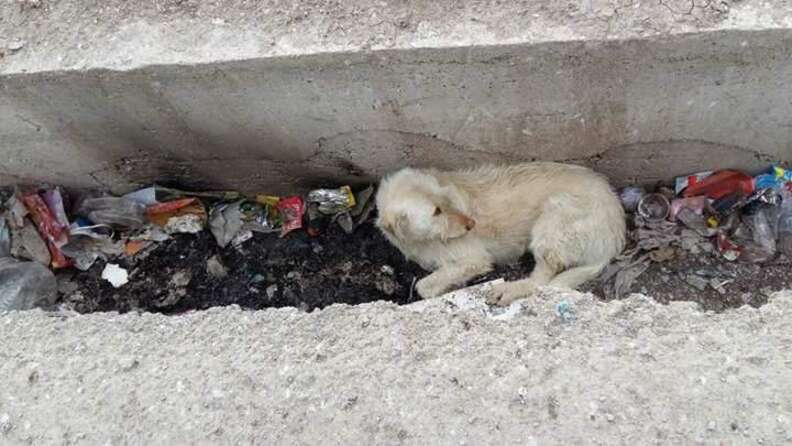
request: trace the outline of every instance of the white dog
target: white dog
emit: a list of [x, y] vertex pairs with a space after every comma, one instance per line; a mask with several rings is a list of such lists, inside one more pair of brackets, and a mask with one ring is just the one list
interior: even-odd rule
[[604, 178], [584, 167], [554, 163], [524, 163], [510, 166], [488, 166], [466, 170], [447, 172], [430, 169], [403, 169], [383, 178], [376, 199], [379, 215], [377, 223], [385, 235], [406, 257], [432, 273], [417, 283], [417, 291], [424, 299], [438, 296], [492, 269], [494, 264], [514, 261], [530, 249], [537, 265], [527, 279], [495, 285], [490, 292], [489, 302], [506, 305], [517, 299], [533, 294], [539, 285], [572, 289], [593, 278], [624, 248], [626, 227], [622, 204]]

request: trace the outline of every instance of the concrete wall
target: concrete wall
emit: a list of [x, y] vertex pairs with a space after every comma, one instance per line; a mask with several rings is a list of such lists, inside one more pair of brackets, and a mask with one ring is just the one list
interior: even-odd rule
[[611, 176], [618, 183], [668, 181], [675, 175], [705, 169], [728, 167], [758, 169], [775, 160], [792, 160], [792, 26], [749, 29], [730, 28], [601, 39], [571, 39], [430, 48], [390, 48], [251, 57], [244, 60], [203, 60], [190, 64], [173, 63], [106, 69], [99, 65], [61, 70], [24, 70], [7, 52], [10, 63], [0, 74], [0, 184], [41, 181], [122, 191], [163, 179], [185, 186], [282, 193], [329, 182], [368, 182], [392, 168], [408, 165], [468, 166], [487, 161], [549, 160], [585, 163]]

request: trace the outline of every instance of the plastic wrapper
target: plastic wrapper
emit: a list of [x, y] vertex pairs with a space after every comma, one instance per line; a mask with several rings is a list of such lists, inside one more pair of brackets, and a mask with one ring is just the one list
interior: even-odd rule
[[317, 236], [326, 230], [326, 228], [329, 222], [329, 218], [323, 214], [318, 210], [318, 203], [308, 203], [306, 212], [308, 223], [307, 221], [306, 232], [313, 237]]
[[695, 231], [700, 235], [704, 237], [710, 237], [714, 235], [716, 230], [708, 225], [705, 215], [697, 213], [693, 210], [687, 207], [682, 207], [677, 213], [676, 220], [680, 222], [687, 227]]
[[276, 208], [280, 200], [280, 197], [260, 194], [256, 196], [256, 202], [261, 205], [268, 206], [271, 208]]
[[294, 196], [281, 199], [278, 203], [277, 207], [281, 220], [281, 237], [282, 237], [293, 231], [303, 227], [303, 217], [305, 210], [305, 206], [302, 198], [298, 196]]
[[25, 218], [28, 214], [28, 211], [21, 199], [19, 199], [17, 194], [13, 194], [6, 202], [5, 207], [7, 210], [9, 223], [12, 229], [21, 229], [25, 224]]
[[664, 195], [655, 193], [646, 195], [637, 203], [637, 213], [644, 218], [651, 221], [659, 221], [664, 220], [669, 216], [670, 208], [670, 204]]
[[710, 205], [710, 200], [706, 197], [693, 197], [689, 198], [681, 198], [672, 200], [670, 204], [669, 221], [677, 221], [677, 216], [682, 209], [687, 209], [699, 215], [705, 215], [708, 211], [712, 212]]
[[87, 270], [100, 258], [107, 260], [109, 256], [119, 255], [123, 253], [123, 242], [113, 242], [114, 230], [108, 225], [85, 225], [84, 221], [73, 223], [70, 227], [70, 235], [69, 242], [61, 248], [62, 252], [73, 261], [76, 268], [83, 271]]
[[683, 190], [690, 186], [694, 185], [700, 182], [711, 175], [712, 175], [713, 171], [706, 171], [688, 175], [675, 178], [675, 187], [674, 191], [677, 195], [681, 194]]
[[739, 246], [730, 240], [728, 236], [723, 232], [718, 232], [716, 239], [716, 245], [720, 254], [724, 257], [723, 258], [729, 261], [736, 261], [741, 254], [741, 250]]
[[777, 244], [778, 250], [788, 257], [792, 258], [792, 192], [791, 192], [785, 190], [781, 192], [781, 202], [778, 209], [777, 228], [777, 233], [778, 237]]
[[245, 200], [239, 204], [240, 216], [243, 223], [243, 230], [249, 230], [253, 232], [270, 233], [280, 231], [278, 217], [272, 212], [273, 208], [268, 205], [262, 205], [256, 202]]
[[11, 256], [11, 234], [10, 230], [5, 213], [0, 214], [0, 258], [7, 257]]
[[687, 186], [682, 193], [683, 197], [705, 196], [717, 200], [730, 195], [736, 195], [739, 197], [749, 197], [754, 191], [754, 179], [746, 174], [735, 170], [723, 170], [714, 173], [701, 180]]
[[345, 233], [349, 234], [353, 233], [355, 228], [355, 224], [349, 212], [338, 214], [334, 218], [335, 222], [343, 229]]
[[792, 180], [792, 171], [787, 170], [777, 165], [773, 165], [764, 172], [754, 177], [755, 189], [772, 189], [779, 190]]
[[127, 270], [123, 268], [116, 264], [107, 263], [109, 264], [106, 264], [101, 276], [105, 280], [109, 282], [114, 288], [119, 288], [129, 282], [129, 275]]
[[[273, 208], [251, 201], [241, 200], [236, 202], [218, 205], [212, 211], [209, 224], [210, 229], [220, 247], [225, 248], [228, 244], [237, 245], [242, 243], [252, 237], [252, 231], [267, 233], [279, 231], [277, 218], [269, 216]], [[243, 232], [250, 232], [250, 237], [240, 236]]]
[[623, 206], [626, 211], [631, 212], [635, 212], [637, 208], [639, 202], [646, 192], [643, 188], [631, 186], [623, 188], [619, 193], [619, 196]]
[[51, 257], [51, 266], [56, 269], [71, 266], [71, 262], [61, 252], [60, 247], [68, 242], [67, 230], [61, 228], [50, 211], [43, 199], [36, 193], [23, 196], [23, 201], [28, 209], [31, 218], [36, 225], [39, 233], [47, 244]]
[[233, 200], [238, 199], [240, 195], [238, 192], [222, 191], [215, 192], [211, 191], [198, 192], [186, 191], [155, 185], [135, 191], [124, 196], [126, 198], [148, 206], [187, 197], [197, 197], [220, 200]]
[[241, 212], [239, 208], [241, 202], [237, 202], [218, 205], [211, 212], [209, 223], [209, 227], [217, 242], [220, 247], [224, 248], [228, 246], [234, 238], [241, 230], [243, 223], [241, 217]]
[[107, 260], [111, 257], [120, 255], [124, 253], [124, 242], [114, 242], [110, 237], [102, 238], [96, 238], [88, 235], [80, 234], [72, 236], [67, 244], [62, 247], [62, 252], [73, 260], [75, 267], [80, 270], [86, 271], [100, 258]]
[[745, 217], [746, 223], [750, 228], [751, 236], [751, 240], [743, 244], [741, 251], [740, 260], [753, 263], [765, 262], [773, 259], [776, 253], [776, 237], [767, 212], [763, 208], [755, 213]]
[[122, 229], [137, 229], [141, 227], [145, 224], [145, 213], [146, 207], [139, 203], [129, 199], [121, 197], [101, 197], [97, 198], [91, 198], [84, 200], [78, 209], [78, 215], [88, 218], [91, 222], [99, 224], [105, 224]]
[[54, 188], [41, 193], [41, 196], [46, 204], [59, 228], [63, 231], [67, 230], [69, 227], [69, 221], [66, 214], [66, 210], [64, 200], [64, 194], [60, 188]]
[[57, 283], [54, 274], [46, 267], [36, 262], [21, 262], [9, 257], [0, 258], [0, 311], [21, 310], [27, 310], [35, 307], [54, 303], [57, 296]]
[[42, 264], [42, 265], [49, 266], [51, 262], [51, 256], [47, 245], [35, 227], [29, 219], [24, 219], [24, 227], [17, 229], [11, 228], [11, 255], [16, 258], [32, 260]]
[[356, 205], [356, 200], [354, 195], [349, 186], [344, 186], [337, 189], [319, 189], [309, 192], [306, 199], [307, 203], [317, 203], [319, 212], [328, 215], [334, 215], [348, 211]]
[[179, 233], [198, 233], [206, 226], [207, 216], [206, 210], [202, 203], [196, 198], [187, 198], [151, 205], [146, 210], [146, 217], [148, 221], [156, 225], [163, 227], [166, 233], [172, 234]]

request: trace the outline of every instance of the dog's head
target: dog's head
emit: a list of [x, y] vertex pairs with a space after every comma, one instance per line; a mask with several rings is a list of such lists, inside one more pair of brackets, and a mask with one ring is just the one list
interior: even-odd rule
[[441, 185], [432, 173], [411, 169], [403, 169], [383, 179], [377, 194], [376, 201], [379, 214], [377, 225], [392, 242], [416, 242], [437, 240], [445, 241], [463, 236], [475, 227], [475, 221], [469, 216], [468, 205], [454, 186]]

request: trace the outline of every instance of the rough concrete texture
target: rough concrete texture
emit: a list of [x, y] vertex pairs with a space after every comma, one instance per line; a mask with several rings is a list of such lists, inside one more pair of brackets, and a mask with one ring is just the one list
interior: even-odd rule
[[612, 176], [616, 182], [669, 180], [672, 175], [716, 167], [760, 168], [772, 160], [792, 158], [792, 128], [787, 124], [792, 105], [792, 15], [788, 1], [744, 2], [683, 0], [633, 1], [414, 2], [150, 1], [19, 0], [0, 3], [0, 102], [0, 184], [43, 181], [123, 191], [153, 181], [168, 180], [195, 187], [226, 187], [282, 193], [332, 181], [366, 182], [397, 166], [412, 164], [458, 167], [487, 161], [556, 160], [586, 163]]
[[[747, 307], [718, 314], [698, 312], [691, 304], [660, 305], [642, 296], [604, 304], [588, 295], [548, 292], [494, 317], [479, 304], [461, 308], [440, 299], [406, 308], [384, 303], [332, 307], [308, 314], [292, 309], [246, 312], [232, 307], [174, 317], [146, 314], [97, 314], [78, 316], [33, 311], [0, 315], [0, 444], [419, 444], [782, 444], [792, 442], [792, 355], [792, 293], [778, 294], [759, 310]], [[573, 307], [575, 319], [563, 323], [554, 309], [565, 298]]]

